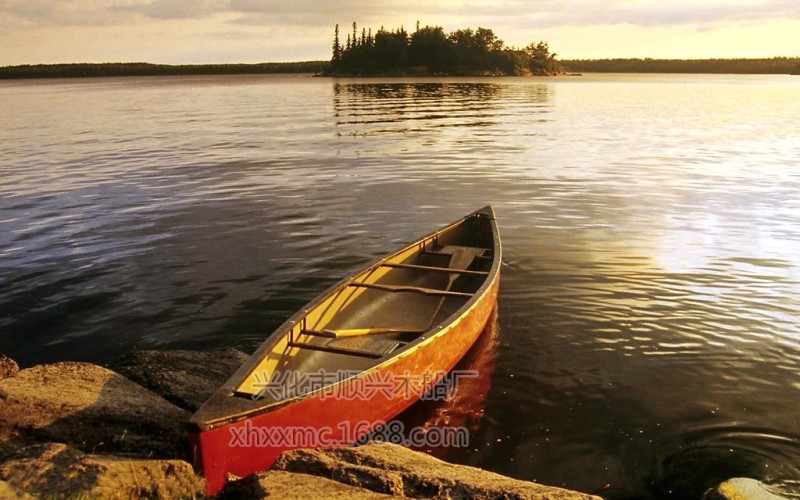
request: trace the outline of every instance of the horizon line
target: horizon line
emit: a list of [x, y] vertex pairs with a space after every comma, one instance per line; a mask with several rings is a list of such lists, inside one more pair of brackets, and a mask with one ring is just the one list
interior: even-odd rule
[[[7, 64], [0, 64], [0, 68], [10, 68], [24, 66], [86, 65], [140, 64], [160, 66], [217, 66], [236, 65], [293, 64], [329, 63], [331, 59], [309, 59], [305, 60], [277, 61], [241, 62], [169, 63], [157, 63], [145, 61], [114, 61], [92, 62], [83, 61], [73, 62], [42, 62]], [[778, 59], [800, 59], [800, 55], [794, 56], [780, 55], [776, 56], [754, 57], [688, 57], [684, 58], [678, 57], [597, 57], [587, 58], [575, 57], [558, 59], [562, 61], [600, 61], [619, 60], [662, 61], [752, 61]]]

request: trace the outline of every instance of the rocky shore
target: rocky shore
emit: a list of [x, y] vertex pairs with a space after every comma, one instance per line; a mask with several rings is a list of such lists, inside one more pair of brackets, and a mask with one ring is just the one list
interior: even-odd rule
[[[0, 498], [70, 498], [74, 497], [127, 498], [187, 498], [204, 496], [205, 481], [191, 468], [186, 424], [189, 416], [248, 356], [230, 349], [214, 351], [145, 351], [133, 353], [112, 364], [113, 370], [88, 363], [64, 362], [19, 369], [14, 361], [0, 354]], [[425, 498], [520, 498], [587, 499], [592, 496], [517, 480], [472, 467], [454, 465], [392, 444], [372, 444], [360, 447], [334, 450], [297, 450], [284, 453], [272, 469], [231, 483], [219, 494], [219, 498], [373, 498], [402, 497]]]
[[[63, 362], [20, 369], [12, 359], [0, 354], [0, 498], [204, 498], [205, 481], [191, 468], [186, 423], [189, 416], [246, 358], [245, 354], [232, 349], [217, 351], [146, 351], [133, 353], [113, 364], [113, 370], [88, 363]], [[218, 498], [385, 498], [389, 497], [438, 498], [590, 499], [598, 497], [510, 478], [472, 467], [450, 464], [421, 453], [390, 444], [371, 444], [359, 447], [327, 450], [296, 450], [284, 453], [272, 469], [228, 484]]]

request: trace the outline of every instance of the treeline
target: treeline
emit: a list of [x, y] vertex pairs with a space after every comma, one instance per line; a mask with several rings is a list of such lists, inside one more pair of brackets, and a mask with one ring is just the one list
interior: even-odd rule
[[706, 73], [729, 74], [800, 74], [800, 58], [778, 57], [774, 58], [752, 59], [692, 59], [688, 60], [656, 59], [609, 59], [587, 60], [563, 60], [562, 63], [569, 71], [576, 72], [650, 73]]
[[143, 63], [91, 63], [24, 65], [0, 67], [0, 79], [49, 78], [76, 78], [99, 77], [138, 76], [197, 75], [267, 74], [288, 73], [320, 73], [329, 63], [325, 61], [308, 61], [306, 62], [239, 64], [177, 65], [167, 65]]
[[563, 73], [562, 68], [546, 42], [533, 43], [522, 49], [507, 47], [489, 28], [463, 29], [445, 33], [442, 27], [420, 27], [418, 22], [414, 32], [409, 34], [403, 27], [389, 32], [382, 27], [373, 35], [371, 28], [359, 31], [355, 21], [343, 44], [340, 37], [339, 26], [335, 27], [331, 64], [326, 74], [333, 76], [385, 75], [550, 75]]

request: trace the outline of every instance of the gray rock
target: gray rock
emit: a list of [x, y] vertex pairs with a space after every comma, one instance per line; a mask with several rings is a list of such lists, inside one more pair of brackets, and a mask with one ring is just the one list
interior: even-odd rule
[[399, 496], [447, 499], [455, 498], [486, 499], [507, 498], [530, 499], [588, 499], [597, 497], [572, 491], [514, 479], [473, 467], [447, 463], [425, 454], [392, 444], [384, 443], [351, 448], [320, 450], [296, 450], [284, 452], [273, 467], [273, 470], [282, 470], [324, 477], [349, 485], [378, 493]]
[[40, 365], [20, 371], [16, 376], [0, 380], [0, 441], [18, 440], [22, 442], [39, 441], [55, 441], [69, 444], [88, 452], [109, 452], [129, 454], [135, 456], [166, 458], [185, 458], [189, 453], [188, 438], [185, 427], [189, 414], [146, 389], [111, 370], [87, 363], [63, 362], [47, 365]]
[[2, 379], [15, 376], [19, 372], [19, 368], [16, 362], [12, 359], [8, 357], [4, 354], [0, 354], [0, 379]]
[[156, 498], [170, 499], [200, 497], [204, 488], [204, 480], [195, 475], [189, 463], [178, 460], [152, 460], [104, 455], [89, 455], [64, 444], [44, 443], [23, 448], [0, 465], [0, 493], [3, 497], [2, 482], [9, 488], [9, 496], [16, 494], [18, 498], [24, 498], [24, 492], [40, 498]]
[[115, 370], [141, 385], [153, 391], [178, 406], [190, 411], [196, 411], [247, 359], [249, 355], [234, 349], [199, 351], [176, 350], [166, 351], [136, 351], [122, 357], [112, 365]]
[[257, 474], [253, 474], [242, 480], [227, 485], [217, 497], [221, 499], [233, 498], [238, 499], [258, 499], [267, 498], [285, 500], [305, 500], [311, 498], [338, 499], [347, 500], [368, 500], [393, 498], [389, 495], [378, 493], [321, 477], [304, 474], [281, 471], [268, 471]]
[[786, 498], [778, 495], [770, 491], [766, 485], [755, 479], [749, 478], [732, 478], [722, 483], [708, 492], [704, 496], [704, 500], [786, 500]]

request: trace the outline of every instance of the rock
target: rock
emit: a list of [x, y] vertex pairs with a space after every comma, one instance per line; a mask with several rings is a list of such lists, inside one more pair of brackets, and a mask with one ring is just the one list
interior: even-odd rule
[[708, 492], [704, 496], [704, 500], [785, 500], [785, 498], [775, 494], [768, 490], [766, 485], [757, 480], [749, 478], [732, 478], [722, 483]]
[[0, 498], [10, 500], [30, 500], [34, 498], [30, 495], [19, 490], [8, 483], [8, 482], [0, 480]]
[[12, 359], [8, 357], [4, 354], [0, 354], [0, 379], [2, 379], [15, 376], [19, 372], [19, 368], [16, 362]]
[[188, 413], [126, 378], [110, 370], [89, 363], [62, 362], [48, 365], [40, 365], [22, 370], [14, 377], [0, 380], [0, 440], [13, 438], [22, 441], [54, 441], [66, 443], [88, 452], [120, 452], [136, 456], [167, 458], [185, 458], [189, 452], [188, 439], [185, 427], [188, 417]]
[[[44, 443], [23, 448], [0, 466], [0, 480], [11, 486], [11, 493], [23, 491], [40, 498], [184, 498], [201, 497], [205, 482], [195, 474], [188, 463], [178, 460], [150, 460], [104, 455], [89, 455], [64, 444]], [[0, 485], [0, 496], [6, 497]]]
[[305, 500], [309, 498], [339, 499], [346, 500], [368, 500], [393, 498], [389, 496], [321, 477], [282, 471], [267, 471], [259, 474], [254, 474], [242, 480], [227, 485], [218, 495], [219, 499], [233, 498], [238, 499], [253, 499], [272, 498], [284, 500]]
[[190, 411], [196, 411], [247, 359], [249, 355], [234, 349], [202, 351], [173, 350], [169, 351], [136, 351], [124, 356], [115, 362], [112, 367], [118, 372], [158, 394], [178, 406]]
[[588, 499], [597, 497], [567, 490], [514, 479], [473, 467], [450, 464], [424, 454], [394, 444], [382, 443], [350, 448], [319, 450], [295, 450], [284, 452], [275, 464], [272, 470], [282, 470], [307, 474], [328, 478], [342, 483], [378, 493], [400, 496], [435, 498], [460, 498], [483, 499], [508, 498], [533, 499]]

